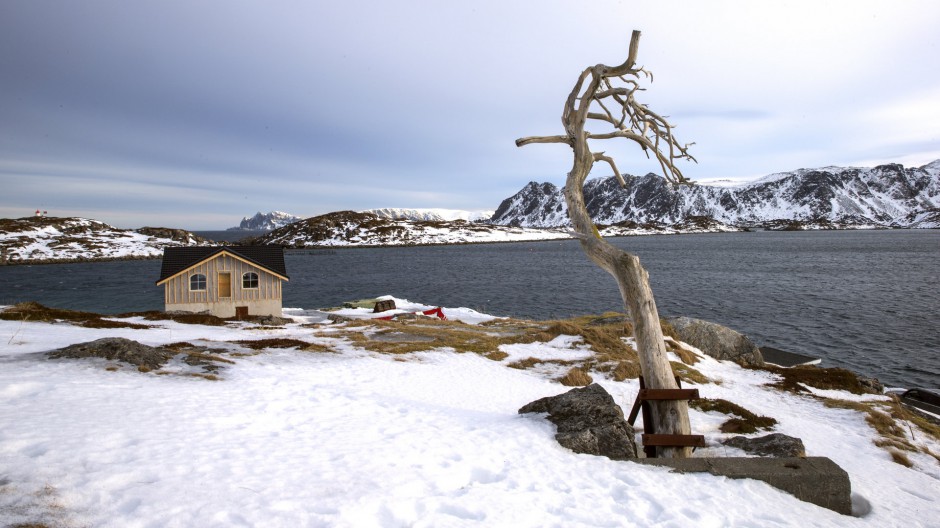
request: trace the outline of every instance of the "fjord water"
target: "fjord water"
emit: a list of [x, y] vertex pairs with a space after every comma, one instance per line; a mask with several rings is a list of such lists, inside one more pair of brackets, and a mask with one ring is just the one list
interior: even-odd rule
[[[823, 366], [840, 366], [880, 379], [891, 387], [940, 387], [940, 231], [933, 230], [888, 231], [765, 232], [610, 238], [611, 243], [637, 254], [648, 271], [662, 316], [683, 315], [718, 322], [745, 333], [759, 344], [823, 358]], [[452, 307], [465, 306], [496, 315], [543, 319], [623, 310], [615, 282], [586, 258], [575, 240], [481, 245], [288, 251], [286, 258], [290, 281], [285, 287], [284, 307], [320, 308], [339, 305], [345, 301], [390, 294], [413, 301]], [[0, 267], [0, 276], [7, 287], [0, 295], [0, 304], [31, 300], [58, 307], [114, 313], [162, 308], [162, 290], [153, 284], [159, 273], [159, 260], [79, 264]]]

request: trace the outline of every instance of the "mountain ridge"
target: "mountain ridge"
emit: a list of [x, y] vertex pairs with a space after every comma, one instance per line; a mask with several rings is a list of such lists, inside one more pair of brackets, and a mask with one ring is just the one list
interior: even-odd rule
[[[587, 209], [597, 224], [614, 224], [625, 221], [658, 223], [670, 225], [692, 216], [709, 217], [719, 222], [744, 228], [773, 226], [783, 221], [828, 224], [833, 227], [908, 227], [919, 228], [940, 227], [931, 212], [940, 209], [940, 159], [920, 167], [906, 169], [898, 164], [881, 165], [871, 168], [847, 167], [829, 167], [774, 173], [753, 182], [732, 186], [697, 185], [674, 187], [663, 178], [651, 173], [644, 176], [623, 175], [627, 187], [621, 188], [614, 176], [587, 180], [584, 190]], [[567, 209], [561, 189], [551, 183], [530, 182], [517, 193], [503, 201], [489, 221], [494, 224], [527, 227], [560, 227], [568, 225]]]
[[302, 220], [302, 218], [292, 214], [279, 211], [273, 211], [266, 213], [261, 213], [260, 211], [251, 217], [243, 217], [239, 226], [227, 228], [227, 231], [271, 231], [297, 221]]

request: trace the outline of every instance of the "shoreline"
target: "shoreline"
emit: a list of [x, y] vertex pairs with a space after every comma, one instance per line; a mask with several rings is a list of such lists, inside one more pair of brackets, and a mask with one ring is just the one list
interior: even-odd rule
[[[460, 242], [383, 244], [339, 245], [310, 245], [299, 247], [283, 246], [286, 253], [298, 251], [330, 251], [352, 249], [368, 249], [455, 246], [545, 242], [578, 240], [571, 236], [563, 238], [552, 238], [521, 240], [503, 240]], [[639, 237], [707, 235], [734, 233], [777, 232], [784, 233], [844, 231], [934, 231], [940, 228], [868, 227], [854, 227], [852, 228], [824, 229], [778, 230], [755, 229], [731, 231], [653, 233], [607, 236], [610, 239]], [[162, 259], [162, 255], [129, 255], [118, 257], [82, 257], [58, 259], [45, 259], [25, 260], [18, 258], [11, 258], [5, 261], [0, 261], [0, 267], [9, 266], [16, 266], [70, 264]], [[212, 240], [214, 245], [236, 245], [231, 243], [223, 244]]]

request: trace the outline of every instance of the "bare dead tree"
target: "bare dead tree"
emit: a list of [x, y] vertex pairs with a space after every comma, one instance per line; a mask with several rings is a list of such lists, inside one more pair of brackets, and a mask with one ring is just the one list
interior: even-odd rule
[[[515, 142], [519, 147], [534, 143], [565, 143], [573, 149], [574, 161], [564, 191], [568, 212], [575, 234], [588, 257], [616, 279], [626, 309], [633, 320], [641, 367], [647, 387], [651, 389], [673, 389], [678, 388], [667, 357], [659, 316], [646, 271], [641, 265], [638, 257], [617, 248], [604, 241], [587, 211], [583, 193], [583, 185], [594, 164], [599, 161], [608, 164], [622, 187], [626, 184], [613, 159], [602, 152], [592, 152], [588, 140], [626, 139], [639, 145], [648, 157], [652, 154], [659, 163], [666, 179], [675, 185], [688, 182], [674, 163], [681, 159], [696, 161], [688, 152], [688, 145], [680, 145], [672, 134], [673, 126], [663, 117], [636, 101], [635, 94], [642, 89], [639, 83], [641, 76], [652, 79], [652, 75], [641, 67], [635, 67], [640, 33], [633, 30], [627, 60], [622, 64], [614, 67], [598, 64], [583, 71], [565, 103], [562, 119], [565, 135], [520, 138]], [[653, 430], [658, 434], [688, 435], [690, 431], [687, 401], [659, 401], [653, 403]], [[687, 457], [692, 453], [689, 447], [659, 447], [657, 455], [663, 457]], [[605, 126], [607, 131], [595, 134], [584, 129], [588, 120]]]

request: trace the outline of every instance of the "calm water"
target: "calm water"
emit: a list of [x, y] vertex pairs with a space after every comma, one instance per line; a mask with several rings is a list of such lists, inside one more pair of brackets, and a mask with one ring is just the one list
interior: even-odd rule
[[[772, 232], [618, 238], [610, 241], [639, 255], [649, 273], [661, 315], [685, 315], [723, 323], [748, 335], [758, 343], [824, 358], [823, 366], [841, 366], [879, 378], [888, 385], [940, 387], [940, 257], [940, 231]], [[507, 244], [288, 252], [286, 259], [291, 280], [285, 287], [285, 306], [311, 308], [334, 306], [344, 301], [387, 294], [429, 304], [469, 307], [492, 314], [542, 319], [623, 309], [614, 280], [590, 263], [573, 240]], [[162, 290], [154, 285], [161, 264], [158, 260], [82, 264], [0, 267], [5, 290], [0, 295], [2, 305], [30, 299], [54, 306], [111, 313], [162, 308]]]

